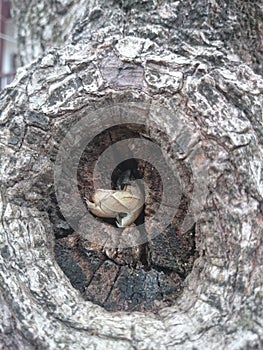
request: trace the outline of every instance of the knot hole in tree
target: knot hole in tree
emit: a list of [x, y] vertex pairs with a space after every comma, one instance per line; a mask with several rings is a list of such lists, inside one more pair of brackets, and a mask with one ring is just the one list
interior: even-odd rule
[[[119, 189], [123, 181], [122, 176], [128, 172], [134, 180], [141, 180], [143, 184], [141, 188], [144, 198], [144, 204], [141, 212], [132, 225], [143, 239], [143, 243], [129, 247], [108, 247], [107, 244], [89, 241], [88, 237], [76, 231], [56, 234], [55, 254], [57, 262], [69, 279], [72, 285], [80, 291], [85, 299], [100, 305], [111, 311], [157, 311], [163, 307], [172, 305], [176, 298], [183, 292], [183, 281], [190, 272], [197, 254], [195, 247], [195, 224], [187, 232], [182, 232], [181, 227], [189, 208], [193, 186], [191, 169], [181, 160], [177, 160], [174, 154], [168, 136], [153, 125], [150, 133], [144, 125], [134, 124], [127, 124], [112, 127], [97, 135], [87, 146], [80, 159], [78, 169], [78, 188], [84, 203], [86, 199], [91, 199], [94, 193], [94, 170], [99, 159], [106, 150], [124, 140], [130, 140], [129, 147], [120, 147], [113, 150], [112, 158], [108, 157], [103, 162], [102, 171], [109, 171], [110, 185], [109, 191]], [[174, 212], [171, 222], [162, 232], [150, 220], [159, 209], [163, 199], [163, 183], [162, 178], [155, 165], [144, 159], [139, 159], [133, 151], [133, 145], [138, 141], [146, 140], [162, 150], [163, 158], [167, 165], [176, 169], [176, 174], [185, 189], [181, 189], [179, 200], [171, 197], [165, 205], [172, 207]], [[116, 225], [116, 220], [112, 218], [104, 218], [94, 215], [93, 219], [101, 222], [105, 235], [109, 234]], [[127, 227], [120, 230], [118, 240], [131, 229]], [[111, 162], [114, 157], [118, 165], [113, 168]], [[172, 188], [167, 191], [172, 194], [174, 190]], [[119, 163], [117, 159], [126, 159]], [[92, 221], [89, 230], [93, 230]], [[108, 158], [109, 164], [105, 164]]]

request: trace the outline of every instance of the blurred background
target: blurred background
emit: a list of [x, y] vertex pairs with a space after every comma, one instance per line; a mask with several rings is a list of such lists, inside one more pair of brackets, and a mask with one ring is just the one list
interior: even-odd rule
[[11, 5], [11, 1], [7, 0], [0, 0], [0, 12], [1, 16], [0, 35], [0, 91], [8, 84], [12, 81], [15, 75], [16, 69], [16, 51], [17, 45], [16, 47], [15, 32], [15, 25], [14, 21], [11, 17], [10, 9]]

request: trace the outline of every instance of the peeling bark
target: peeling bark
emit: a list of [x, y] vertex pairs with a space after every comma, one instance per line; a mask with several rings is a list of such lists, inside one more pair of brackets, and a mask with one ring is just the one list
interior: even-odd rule
[[[1, 146], [0, 305], [2, 319], [0, 327], [0, 349], [141, 349], [259, 349], [263, 347], [262, 310], [262, 263], [263, 259], [262, 228], [262, 108], [263, 104], [262, 53], [262, 4], [258, 1], [150, 1], [76, 2], [64, 1], [34, 6], [35, 1], [21, 4], [13, 1], [19, 26], [18, 37], [25, 37], [30, 33], [34, 50], [29, 50], [25, 40], [20, 42], [20, 63], [27, 63], [36, 58], [34, 62], [20, 69], [14, 82], [1, 93]], [[195, 225], [195, 244], [198, 257], [184, 283], [184, 290], [171, 306], [158, 309], [156, 313], [144, 312], [109, 312], [94, 303], [84, 300], [80, 292], [74, 288], [59, 266], [54, 253], [55, 238], [72, 237], [72, 248], [76, 236], [61, 215], [54, 196], [54, 168], [59, 147], [68, 130], [85, 116], [101, 108], [134, 102], [141, 113], [147, 113], [146, 136], [160, 145], [164, 155], [172, 168], [178, 164], [186, 195], [193, 191], [194, 176], [188, 166], [192, 153], [182, 154], [178, 146], [183, 141], [192, 149], [198, 145], [203, 152], [202, 156], [194, 154], [197, 172], [206, 164], [208, 176], [203, 180], [208, 190], [205, 203]], [[50, 21], [50, 26], [43, 24], [47, 31], [61, 23], [61, 29], [54, 37], [34, 29], [41, 20]], [[170, 112], [163, 118], [157, 113], [160, 105]], [[178, 131], [178, 119], [187, 127]], [[79, 269], [72, 264], [73, 275], [78, 276]], [[150, 107], [149, 111], [138, 107], [144, 103]], [[159, 242], [153, 248], [159, 258]], [[71, 209], [74, 213], [75, 198], [72, 197]], [[97, 120], [90, 118], [91, 125]]]

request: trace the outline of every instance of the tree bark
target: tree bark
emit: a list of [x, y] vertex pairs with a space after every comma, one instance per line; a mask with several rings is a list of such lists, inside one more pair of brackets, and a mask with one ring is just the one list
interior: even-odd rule
[[[30, 63], [20, 69], [14, 82], [1, 93], [1, 189], [0, 304], [2, 319], [0, 327], [0, 349], [204, 349], [259, 349], [263, 347], [262, 307], [263, 303], [262, 184], [263, 101], [262, 54], [262, 41], [263, 9], [260, 1], [214, 1], [210, 0], [190, 1], [81, 1], [77, 4], [73, 1], [20, 2], [13, 0], [18, 26], [19, 58], [21, 64]], [[55, 234], [57, 229], [71, 230], [58, 215], [54, 195], [54, 177], [57, 155], [67, 131], [87, 115], [92, 126], [98, 109], [117, 105], [130, 106], [147, 117], [145, 131], [138, 130], [161, 147], [172, 168], [176, 162], [186, 169], [193, 155], [197, 173], [206, 170], [207, 177], [201, 181], [205, 186], [205, 201], [195, 223], [195, 244], [198, 255], [191, 272], [185, 280], [182, 294], [169, 307], [161, 308], [156, 312], [109, 312], [94, 303], [84, 300], [79, 291], [74, 288], [58, 265], [54, 253]], [[190, 151], [196, 147], [203, 152], [200, 157], [192, 152], [182, 154], [177, 146], [185, 143]], [[186, 195], [193, 191], [190, 185], [196, 181], [190, 173]], [[74, 213], [75, 197], [70, 207]], [[164, 107], [167, 116], [158, 111]], [[158, 130], [165, 130], [164, 136]]]

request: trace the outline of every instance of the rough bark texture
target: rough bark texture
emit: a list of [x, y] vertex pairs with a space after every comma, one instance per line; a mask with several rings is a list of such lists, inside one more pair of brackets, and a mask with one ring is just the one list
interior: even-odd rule
[[[31, 33], [32, 47], [40, 47], [44, 54], [31, 64], [21, 69], [12, 85], [1, 93], [1, 205], [0, 306], [1, 312], [0, 349], [212, 349], [261, 349], [263, 345], [263, 300], [262, 278], [263, 270], [262, 217], [263, 213], [262, 172], [263, 145], [262, 106], [263, 79], [259, 74], [262, 70], [262, 3], [258, 1], [124, 1], [83, 1], [76, 5], [73, 1], [37, 2], [17, 2], [17, 14], [20, 39]], [[204, 152], [206, 159], [200, 159], [200, 169], [205, 161], [209, 174], [205, 183], [209, 190], [204, 208], [196, 224], [196, 249], [199, 256], [186, 280], [183, 292], [171, 307], [160, 309], [157, 314], [137, 312], [108, 312], [99, 306], [84, 300], [59, 267], [54, 256], [54, 228], [51, 217], [56, 216], [54, 203], [53, 170], [58, 147], [67, 130], [84, 115], [95, 109], [120, 102], [126, 102], [147, 103], [153, 107], [146, 130], [152, 140], [158, 140], [167, 154], [179, 159], [180, 155], [171, 140], [176, 129], [172, 116], [179, 116], [192, 131], [188, 141], [197, 140]], [[20, 62], [30, 62], [37, 54], [28, 51], [26, 40], [21, 42]], [[159, 103], [171, 112], [171, 119], [161, 120], [154, 112]], [[52, 28], [59, 37], [43, 36], [38, 22], [42, 20], [47, 32]], [[168, 140], [155, 133], [159, 126], [165, 128]], [[56, 26], [62, 19], [61, 31], [57, 31]], [[60, 49], [47, 49], [55, 43]], [[69, 230], [65, 223], [61, 220], [62, 229]]]

